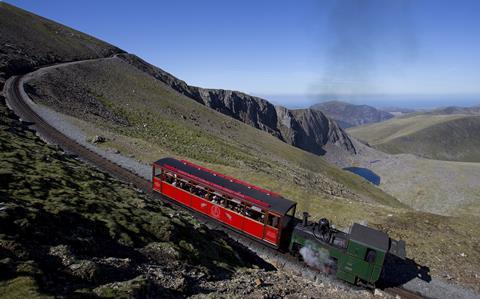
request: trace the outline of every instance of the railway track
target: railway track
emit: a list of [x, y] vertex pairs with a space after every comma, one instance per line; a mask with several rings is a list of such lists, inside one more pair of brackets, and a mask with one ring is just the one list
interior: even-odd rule
[[[287, 253], [283, 253], [276, 250], [247, 237], [222, 225], [221, 223], [202, 214], [180, 205], [172, 201], [158, 193], [153, 191], [150, 181], [115, 163], [103, 157], [66, 136], [48, 123], [41, 117], [24, 101], [23, 88], [20, 84], [21, 80], [21, 76], [16, 76], [9, 79], [5, 85], [7, 103], [12, 110], [25, 122], [31, 123], [31, 127], [36, 130], [37, 134], [50, 143], [55, 144], [62, 148], [66, 152], [72, 154], [117, 178], [128, 183], [132, 183], [136, 187], [154, 199], [160, 200], [171, 205], [177, 209], [186, 210], [191, 213], [200, 221], [206, 225], [211, 229], [223, 231], [235, 241], [257, 254], [264, 259], [278, 268], [303, 277], [313, 281], [330, 281], [335, 280], [323, 273], [310, 268], [296, 258]], [[391, 288], [385, 288], [384, 291], [396, 297], [411, 299], [416, 298], [425, 298], [420, 295], [399, 287], [393, 287]], [[351, 286], [339, 281], [335, 281], [340, 287], [351, 288]]]

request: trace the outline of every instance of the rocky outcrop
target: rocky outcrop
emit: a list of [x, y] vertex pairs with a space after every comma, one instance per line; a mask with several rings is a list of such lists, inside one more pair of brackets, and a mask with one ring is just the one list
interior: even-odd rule
[[373, 107], [366, 105], [355, 105], [339, 101], [330, 101], [313, 105], [311, 108], [322, 112], [339, 123], [342, 128], [346, 129], [346, 128], [360, 125], [380, 122], [394, 117], [394, 115], [388, 112], [379, 110]]
[[321, 112], [310, 109], [290, 110], [284, 107], [274, 105], [264, 99], [236, 91], [217, 89], [206, 89], [189, 85], [185, 82], [133, 55], [120, 53], [119, 57], [139, 69], [149, 74], [180, 93], [202, 104], [256, 128], [265, 131], [287, 143], [313, 153], [323, 155], [325, 151], [325, 145], [333, 145], [341, 150], [355, 154], [355, 148], [349, 136], [333, 121], [327, 117]]
[[324, 145], [330, 144], [335, 145], [351, 153], [356, 153], [355, 147], [349, 137], [335, 122], [328, 118], [321, 112], [310, 109], [305, 109], [291, 110], [278, 106], [276, 108], [278, 121], [277, 126], [280, 129], [281, 135], [285, 142], [313, 153], [323, 155], [325, 152]]

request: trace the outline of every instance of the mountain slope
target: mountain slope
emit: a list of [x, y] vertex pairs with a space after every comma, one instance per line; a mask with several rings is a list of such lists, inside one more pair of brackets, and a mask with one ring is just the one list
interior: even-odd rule
[[405, 117], [387, 121], [387, 122], [349, 129], [349, 133], [358, 138], [383, 151], [394, 154], [403, 153], [408, 153], [427, 158], [441, 160], [472, 162], [480, 162], [480, 136], [478, 133], [480, 130], [480, 116], [451, 114], [445, 115], [429, 114], [425, 114]]
[[[189, 286], [174, 283], [183, 279], [197, 280], [191, 271], [198, 271], [207, 275], [231, 275], [234, 270], [240, 267], [251, 267], [247, 256], [231, 247], [224, 236], [210, 231], [185, 213], [177, 212], [157, 201], [147, 198], [126, 183], [121, 182], [98, 170], [66, 155], [55, 147], [46, 145], [11, 114], [5, 106], [4, 99], [0, 96], [0, 193], [2, 197], [0, 216], [0, 293], [4, 296], [13, 296], [27, 292], [29, 297], [41, 295], [72, 296], [76, 294], [87, 296], [105, 296], [110, 292], [118, 292], [117, 296], [126, 296], [129, 292], [171, 297], [180, 292], [187, 293]], [[172, 282], [156, 280], [149, 273], [169, 273]]]
[[[112, 139], [118, 140], [120, 135], [130, 140], [129, 148], [145, 162], [149, 163], [167, 154], [174, 155], [214, 164], [214, 168], [228, 167], [226, 171], [233, 175], [242, 177], [249, 181], [257, 175], [258, 183], [268, 183], [272, 189], [292, 186], [289, 191], [296, 197], [301, 190], [318, 193], [309, 196], [341, 197], [371, 202], [376, 201], [388, 204], [399, 205], [397, 201], [356, 176], [331, 166], [321, 157], [296, 148], [263, 131], [211, 109], [177, 92], [162, 82], [140, 70], [118, 57], [67, 66], [42, 72], [27, 83], [26, 90], [36, 102], [45, 104], [60, 112], [79, 118], [113, 133]], [[149, 150], [132, 147], [133, 138], [141, 141]], [[267, 179], [269, 177], [279, 178], [278, 185], [276, 180]], [[301, 141], [301, 136], [292, 136]], [[110, 113], [101, 112], [106, 110]]]
[[[121, 53], [123, 51], [107, 43], [65, 26], [41, 17], [3, 2], [0, 3], [0, 78], [6, 78], [14, 74], [18, 74], [31, 70], [36, 66], [61, 62], [111, 56], [116, 53]], [[0, 79], [0, 84], [3, 84], [4, 79]]]
[[347, 151], [354, 154], [355, 150], [349, 136], [339, 127], [320, 112], [307, 109], [292, 111], [280, 106], [275, 106], [261, 98], [248, 95], [242, 92], [218, 89], [208, 89], [192, 86], [157, 67], [151, 65], [134, 55], [126, 54], [119, 57], [139, 69], [147, 73], [166, 84], [176, 91], [204, 105], [256, 128], [267, 132], [292, 145], [316, 154], [325, 154], [325, 145], [334, 145], [333, 150]]
[[[72, 158], [53, 146], [48, 146], [7, 110], [4, 99], [0, 97], [0, 298], [139, 298], [236, 297], [239, 293], [254, 297], [264, 297], [268, 294], [299, 297], [330, 296], [341, 298], [356, 296], [349, 290], [332, 290], [332, 286], [315, 284], [299, 277], [278, 271], [255, 255], [217, 230], [211, 230], [198, 222], [189, 213], [173, 210], [170, 206], [142, 194], [128, 184], [117, 180], [91, 166]], [[262, 288], [251, 288], [259, 278], [262, 282]]]
[[[156, 200], [151, 200], [127, 184], [119, 181], [65, 154], [54, 146], [48, 146], [42, 141], [7, 109], [4, 98], [0, 96], [0, 295], [6, 298], [55, 298], [59, 297], [90, 298], [110, 298], [151, 297], [174, 298], [192, 296], [235, 296], [239, 294], [261, 298], [270, 294], [313, 297], [320, 294], [343, 298], [350, 295], [348, 291], [332, 290], [283, 273], [261, 269], [266, 263], [258, 263], [258, 258], [232, 242], [224, 234], [211, 231], [196, 221], [188, 214], [176, 211]], [[57, 43], [53, 30], [44, 36], [45, 41], [51, 41], [54, 47], [36, 43], [34, 38], [22, 40], [26, 33], [13, 44], [0, 44], [4, 72], [0, 73], [0, 87], [10, 75], [27, 71], [44, 63], [101, 57], [73, 49], [70, 54], [60, 47], [63, 42], [67, 48], [77, 41], [66, 38]], [[50, 25], [49, 21], [30, 15], [24, 21], [25, 12], [0, 2], [0, 10], [5, 7], [17, 13], [8, 14], [8, 23], [31, 24], [30, 31], [34, 34], [39, 27], [38, 22]], [[263, 285], [261, 289], [250, 288], [261, 277]], [[96, 50], [96, 44], [86, 41], [84, 45]], [[6, 19], [1, 16], [0, 29]], [[111, 113], [98, 116], [111, 118]], [[59, 30], [70, 30], [57, 25]], [[17, 52], [24, 56], [18, 60]], [[121, 123], [121, 119], [111, 119]]]
[[394, 115], [388, 112], [380, 110], [370, 106], [364, 105], [355, 105], [339, 101], [329, 101], [316, 104], [310, 107], [313, 109], [321, 111], [329, 117], [339, 122], [343, 129], [344, 128], [352, 127], [365, 124], [380, 122], [394, 117]]
[[[30, 91], [35, 100], [67, 113], [70, 101], [90, 103], [94, 100], [101, 101], [110, 109], [125, 115], [130, 125], [126, 126], [111, 120], [105, 120], [100, 116], [78, 113], [65, 119], [83, 129], [87, 136], [102, 135], [108, 140], [101, 147], [120, 151], [123, 155], [132, 156], [147, 163], [164, 156], [174, 156], [190, 159], [199, 164], [278, 192], [298, 203], [297, 212], [306, 210], [316, 219], [327, 217], [341, 227], [346, 227], [353, 221], [367, 220], [370, 226], [380, 227], [393, 236], [398, 236], [407, 241], [409, 251], [418, 263], [427, 264], [437, 276], [447, 273], [472, 286], [476, 286], [477, 279], [463, 273], [473, 273], [479, 263], [477, 259], [480, 255], [472, 246], [478, 239], [475, 216], [466, 213], [462, 218], [441, 216], [405, 209], [381, 198], [379, 190], [365, 180], [330, 166], [320, 157], [291, 146], [264, 132], [212, 110], [177, 93], [164, 84], [141, 72], [117, 58], [112, 58], [72, 65], [49, 72], [27, 83], [32, 87]], [[442, 252], [438, 252], [438, 243], [455, 235], [461, 247], [452, 244]], [[462, 266], [445, 262], [458, 257], [458, 249], [472, 258], [459, 261]], [[373, 201], [365, 202], [365, 197], [356, 197], [363, 194], [370, 197]], [[60, 81], [65, 83], [67, 87], [61, 87]]]

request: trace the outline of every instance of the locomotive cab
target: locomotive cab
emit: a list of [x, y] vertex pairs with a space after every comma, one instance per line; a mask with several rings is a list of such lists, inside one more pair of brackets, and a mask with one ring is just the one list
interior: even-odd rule
[[355, 223], [352, 227], [349, 236], [349, 240], [345, 256], [339, 261], [337, 276], [352, 283], [355, 283], [360, 280], [369, 284], [373, 284], [380, 278], [386, 253], [389, 245], [389, 238], [386, 233]]

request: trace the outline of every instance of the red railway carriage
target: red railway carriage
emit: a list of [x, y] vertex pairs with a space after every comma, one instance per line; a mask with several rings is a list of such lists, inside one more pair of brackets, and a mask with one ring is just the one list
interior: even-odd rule
[[215, 219], [232, 228], [275, 247], [281, 247], [282, 240], [289, 240], [284, 236], [290, 233], [295, 213], [296, 203], [284, 198], [278, 194], [216, 172], [183, 160], [178, 160], [171, 158], [164, 158], [153, 163], [153, 189], [158, 192], [186, 206]]

